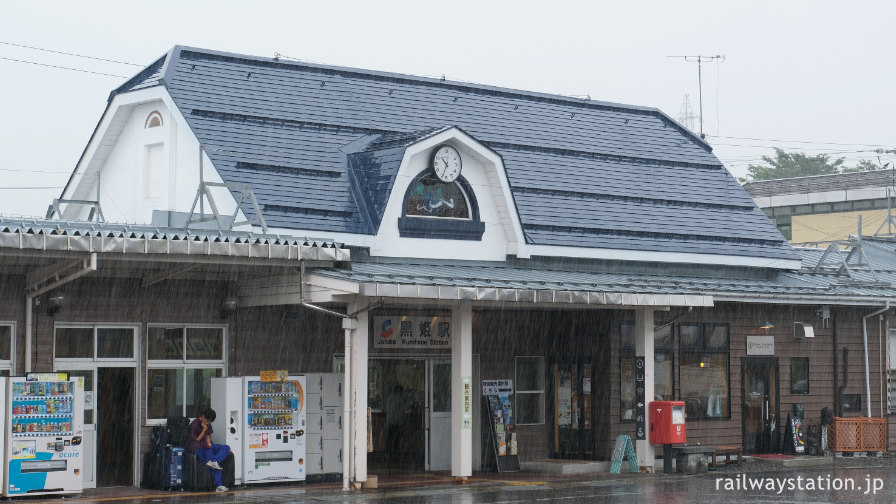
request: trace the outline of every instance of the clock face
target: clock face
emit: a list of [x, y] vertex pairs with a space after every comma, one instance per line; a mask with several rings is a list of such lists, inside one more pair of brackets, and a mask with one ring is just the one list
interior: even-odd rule
[[448, 145], [441, 145], [434, 150], [431, 163], [433, 171], [440, 180], [444, 182], [452, 182], [456, 180], [460, 174], [462, 167], [462, 161], [459, 152], [454, 148]]

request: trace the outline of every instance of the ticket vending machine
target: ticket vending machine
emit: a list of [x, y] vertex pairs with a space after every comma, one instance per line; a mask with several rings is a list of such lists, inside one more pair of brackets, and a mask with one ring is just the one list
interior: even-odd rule
[[650, 444], [663, 444], [664, 473], [671, 474], [672, 444], [686, 443], [686, 426], [685, 401], [654, 401], [649, 403], [649, 422]]

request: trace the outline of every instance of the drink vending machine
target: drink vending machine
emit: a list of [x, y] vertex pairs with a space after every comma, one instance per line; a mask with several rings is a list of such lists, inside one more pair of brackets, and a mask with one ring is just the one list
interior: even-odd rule
[[275, 480], [284, 481], [300, 481], [306, 478], [305, 462], [306, 452], [305, 421], [305, 376], [289, 376], [286, 381], [263, 381], [258, 377], [244, 377], [244, 386], [247, 409], [246, 420], [246, 430], [243, 436], [243, 462], [244, 466], [243, 477], [244, 483], [255, 483]]
[[211, 384], [211, 403], [217, 414], [213, 427], [212, 441], [229, 445], [234, 454], [236, 467], [235, 482], [245, 484], [278, 481], [302, 481], [306, 479], [306, 404], [304, 376], [289, 376], [285, 380], [265, 381], [257, 377], [213, 378]]
[[6, 407], [4, 414], [7, 420], [3, 430], [5, 441], [5, 473], [3, 483], [3, 496], [10, 497], [24, 495], [63, 494], [80, 493], [82, 489], [83, 455], [82, 451], [84, 391], [83, 380], [68, 380], [67, 373], [35, 373], [24, 378], [16, 377], [5, 379]]

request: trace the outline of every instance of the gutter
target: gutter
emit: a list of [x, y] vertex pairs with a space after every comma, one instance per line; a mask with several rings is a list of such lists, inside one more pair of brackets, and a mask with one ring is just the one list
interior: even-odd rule
[[864, 351], [865, 373], [866, 402], [867, 416], [871, 418], [871, 399], [870, 382], [869, 359], [868, 344], [867, 321], [870, 318], [874, 316], [879, 315], [889, 310], [889, 301], [886, 301], [885, 306], [878, 310], [867, 315], [863, 316], [862, 322]]

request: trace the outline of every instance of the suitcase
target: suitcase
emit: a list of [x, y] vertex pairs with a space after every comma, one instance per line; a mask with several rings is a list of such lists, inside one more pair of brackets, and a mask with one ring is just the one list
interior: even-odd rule
[[[210, 491], [215, 489], [214, 480], [208, 467], [193, 453], [187, 453], [185, 456], [185, 472], [184, 489], [188, 491]], [[232, 451], [225, 460], [220, 464], [222, 468], [222, 481], [224, 485], [229, 488], [233, 488], [235, 481], [235, 459]]]
[[184, 489], [188, 491], [209, 491], [215, 489], [214, 481], [208, 467], [200, 461], [199, 457], [193, 453], [187, 453], [185, 456], [185, 476]]
[[166, 471], [163, 468], [163, 464], [164, 450], [152, 450], [144, 454], [143, 460], [142, 475], [140, 487], [146, 489], [162, 490], [165, 486], [165, 475]]
[[165, 472], [164, 485], [164, 489], [173, 490], [182, 490], [184, 487], [184, 449], [180, 447], [170, 447], [166, 449], [163, 464], [163, 468]]

